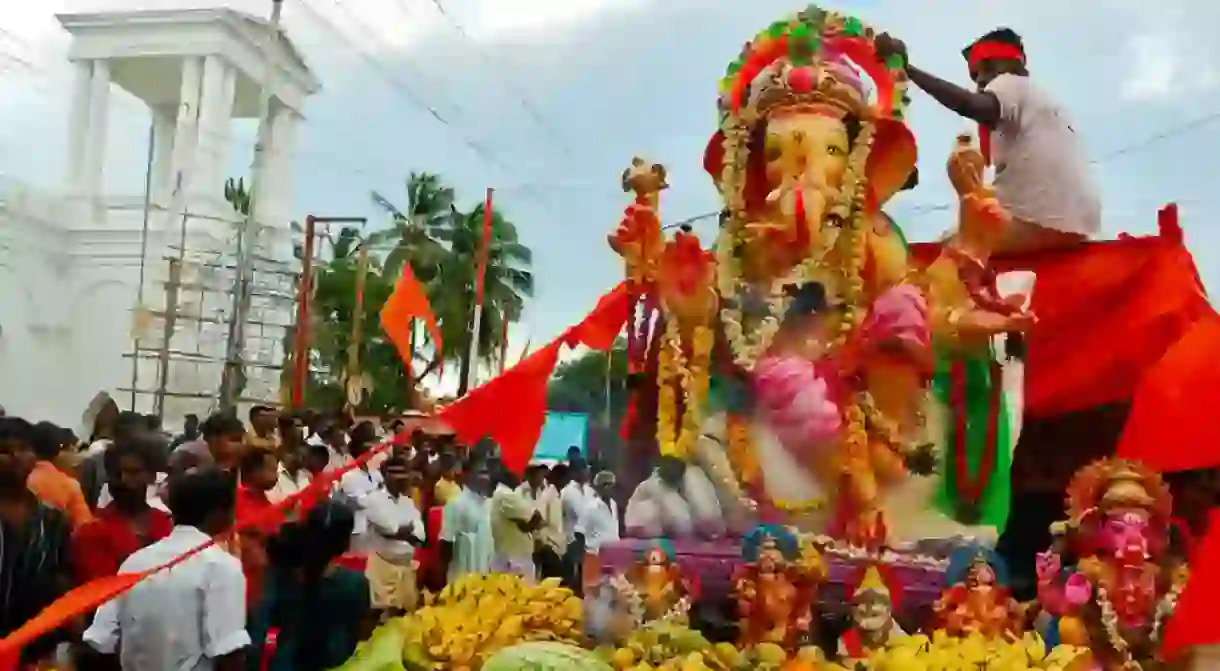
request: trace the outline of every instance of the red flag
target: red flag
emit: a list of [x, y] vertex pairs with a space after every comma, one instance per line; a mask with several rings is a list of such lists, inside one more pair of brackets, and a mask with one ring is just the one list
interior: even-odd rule
[[411, 339], [413, 319], [423, 319], [432, 337], [435, 351], [439, 357], [443, 346], [439, 327], [424, 289], [415, 277], [409, 264], [405, 264], [400, 278], [393, 292], [382, 308], [380, 318], [383, 330], [395, 345], [405, 366], [410, 370], [413, 359]]
[[477, 258], [475, 302], [476, 307], [483, 305], [484, 296], [486, 267], [489, 260], [490, 246], [492, 240], [493, 200], [493, 188], [488, 188], [486, 194], [483, 213], [483, 219], [482, 236]]

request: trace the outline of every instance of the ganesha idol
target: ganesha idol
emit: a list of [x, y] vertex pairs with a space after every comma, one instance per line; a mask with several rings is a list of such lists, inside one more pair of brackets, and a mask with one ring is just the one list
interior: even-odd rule
[[[1188, 574], [1184, 565], [1168, 548], [1171, 526], [1172, 497], [1160, 476], [1140, 464], [1118, 459], [1105, 459], [1087, 466], [1075, 475], [1069, 487], [1067, 501], [1068, 520], [1052, 527], [1057, 544], [1037, 558], [1038, 596], [1043, 608], [1053, 616], [1046, 636], [1048, 641], [1090, 647], [1101, 669], [1163, 668], [1159, 653], [1160, 638], [1173, 612]], [[1074, 564], [1064, 565], [1066, 556], [1076, 557]]]
[[935, 537], [993, 535], [952, 520], [988, 521], [930, 505], [940, 484], [930, 473], [946, 435], [941, 398], [931, 384], [938, 371], [936, 306], [928, 304], [927, 280], [909, 264], [904, 236], [881, 208], [913, 180], [917, 145], [901, 117], [906, 103], [903, 63], [879, 63], [872, 48], [873, 30], [853, 18], [812, 7], [768, 27], [746, 46], [721, 83], [720, 128], [708, 146], [704, 161], [725, 203], [718, 238], [709, 252], [688, 229], [660, 243], [657, 192], [664, 187], [663, 171], [638, 160], [623, 181], [637, 194], [611, 244], [626, 259], [636, 313], [628, 347], [634, 372], [656, 365], [657, 399], [656, 439], [660, 454], [688, 464], [685, 476], [667, 478], [690, 514], [666, 514], [658, 496], [639, 496], [655, 534], [657, 518], [694, 519], [686, 528], [728, 529], [755, 522], [793, 524], [808, 531], [829, 531], [857, 545], [870, 546]]

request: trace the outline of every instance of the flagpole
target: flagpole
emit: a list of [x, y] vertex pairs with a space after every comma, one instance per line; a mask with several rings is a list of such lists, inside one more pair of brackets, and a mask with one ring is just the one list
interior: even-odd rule
[[492, 230], [492, 224], [493, 188], [489, 187], [486, 192], [483, 215], [483, 223], [481, 240], [477, 259], [475, 283], [475, 299], [471, 332], [471, 341], [468, 352], [466, 387], [468, 391], [474, 387], [477, 366], [484, 297], [484, 286], [486, 267], [488, 261]]
[[361, 244], [359, 251], [351, 335], [348, 350], [348, 358], [345, 394], [348, 408], [354, 411], [363, 399], [363, 381], [361, 373], [360, 351], [363, 332], [364, 306], [364, 298], [368, 267], [369, 254], [367, 245]]

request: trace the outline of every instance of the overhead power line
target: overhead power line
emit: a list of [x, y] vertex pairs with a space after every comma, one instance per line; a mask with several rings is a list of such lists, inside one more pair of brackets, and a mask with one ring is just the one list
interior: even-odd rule
[[[571, 147], [553, 124], [547, 120], [528, 95], [509, 78], [500, 77], [496, 80], [509, 93], [515, 97], [522, 108], [531, 119], [560, 149], [570, 161], [574, 155]], [[430, 0], [439, 13], [470, 46], [488, 69], [495, 71], [495, 62], [484, 47], [467, 32], [465, 28], [446, 8], [441, 0]], [[404, 0], [395, 0], [404, 13], [411, 14]]]
[[[306, 0], [301, 0], [300, 5], [359, 56], [365, 63], [395, 90], [413, 107], [427, 114], [454, 134], [456, 138], [482, 160], [507, 173], [509, 164], [502, 161], [486, 147], [465, 134], [422, 95], [391, 68], [364, 49]], [[330, 1], [369, 36], [376, 32], [358, 17], [342, 0]]]

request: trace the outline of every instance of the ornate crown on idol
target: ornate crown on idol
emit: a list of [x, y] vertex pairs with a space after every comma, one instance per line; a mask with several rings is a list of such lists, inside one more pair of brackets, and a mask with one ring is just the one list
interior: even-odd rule
[[[858, 19], [812, 7], [772, 24], [744, 46], [741, 56], [731, 64], [721, 82], [719, 107], [722, 116], [738, 114], [745, 108], [764, 116], [785, 109], [822, 111], [841, 116], [848, 114], [862, 118], [878, 116], [900, 119], [906, 103], [904, 62], [899, 57], [883, 64], [877, 60], [873, 48], [874, 31]], [[856, 67], [862, 68], [879, 88], [876, 106], [869, 103], [869, 90]]]
[[1166, 519], [1172, 514], [1172, 497], [1166, 484], [1159, 474], [1140, 463], [1121, 459], [1110, 458], [1096, 461], [1078, 470], [1068, 488], [1067, 507], [1070, 516], [1079, 516], [1094, 508], [1106, 509], [1129, 508], [1144, 510]]

